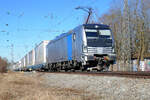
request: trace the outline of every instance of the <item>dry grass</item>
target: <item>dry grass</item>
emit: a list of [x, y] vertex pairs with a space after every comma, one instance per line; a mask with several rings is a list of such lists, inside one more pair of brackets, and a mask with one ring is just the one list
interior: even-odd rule
[[86, 96], [86, 95], [85, 91], [70, 89], [62, 89], [54, 87], [50, 87], [45, 85], [43, 80], [40, 77], [40, 76], [37, 77], [25, 75], [22, 73], [12, 73], [12, 72], [10, 73], [0, 74], [0, 100], [97, 100], [99, 99], [94, 96]]

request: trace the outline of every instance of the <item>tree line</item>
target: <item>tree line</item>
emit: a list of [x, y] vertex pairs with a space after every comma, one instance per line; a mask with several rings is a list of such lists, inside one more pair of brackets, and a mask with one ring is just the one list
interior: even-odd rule
[[132, 69], [132, 60], [130, 59], [136, 58], [137, 60], [137, 68], [139, 72], [140, 70], [140, 66], [139, 68], [140, 62], [141, 61], [143, 61], [145, 57], [150, 57], [150, 0], [114, 0], [108, 12], [102, 15], [99, 19], [99, 21], [110, 26], [114, 35], [115, 46], [115, 50], [117, 55], [117, 60], [118, 62], [122, 62], [121, 68], [118, 68], [118, 70], [125, 71], [131, 71]]

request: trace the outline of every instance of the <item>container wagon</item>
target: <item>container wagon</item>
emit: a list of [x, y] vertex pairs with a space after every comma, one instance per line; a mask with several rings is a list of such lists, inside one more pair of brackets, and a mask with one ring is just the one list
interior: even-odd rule
[[46, 68], [45, 66], [46, 64], [46, 47], [49, 42], [48, 40], [45, 40], [43, 41], [39, 44], [32, 50], [25, 55], [20, 61], [21, 65], [20, 63], [20, 69], [14, 69], [16, 70], [27, 71], [38, 70], [42, 70]]
[[21, 60], [21, 66], [19, 70], [24, 71], [25, 69], [26, 64], [25, 59], [25, 58], [24, 56]]
[[28, 56], [28, 60], [27, 71], [31, 71], [32, 70], [34, 65], [35, 65], [35, 50], [34, 49], [32, 50], [27, 54]]
[[46, 63], [46, 47], [49, 42], [48, 40], [45, 40], [43, 41], [39, 44], [32, 50], [32, 54], [28, 54], [31, 56], [29, 58], [32, 64], [32, 66], [28, 66], [28, 69], [35, 70], [42, 70], [44, 67]]

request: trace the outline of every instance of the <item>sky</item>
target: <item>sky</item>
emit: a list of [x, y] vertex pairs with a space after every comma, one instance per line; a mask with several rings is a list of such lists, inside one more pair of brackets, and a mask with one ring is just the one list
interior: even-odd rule
[[30, 51], [39, 43], [43, 40], [51, 40], [62, 33], [66, 32], [74, 28], [79, 25], [84, 23], [84, 19], [86, 18], [87, 14], [87, 13], [81, 10], [76, 10], [75, 8], [79, 6], [84, 7], [91, 7], [94, 9], [94, 13], [96, 16], [100, 16], [108, 11], [109, 8], [112, 2], [112, 0], [0, 0], [0, 56], [3, 57], [7, 58], [10, 62], [11, 60], [18, 61], [24, 56], [24, 55]]

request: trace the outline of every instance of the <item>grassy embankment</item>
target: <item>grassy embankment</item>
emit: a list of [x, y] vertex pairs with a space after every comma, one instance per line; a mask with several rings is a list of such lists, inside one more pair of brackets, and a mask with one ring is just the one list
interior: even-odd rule
[[54, 87], [50, 87], [46, 85], [43, 79], [39, 76], [30, 76], [26, 75], [23, 73], [17, 72], [19, 73], [12, 72], [8, 72], [10, 73], [6, 73], [0, 74], [0, 100], [95, 100], [99, 99], [93, 96], [86, 96], [86, 95], [85, 91], [70, 89], [62, 89]]

